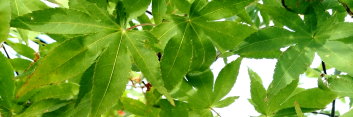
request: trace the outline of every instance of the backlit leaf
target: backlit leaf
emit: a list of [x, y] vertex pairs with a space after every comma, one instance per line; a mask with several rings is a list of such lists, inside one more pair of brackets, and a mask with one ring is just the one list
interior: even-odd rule
[[288, 48], [281, 56], [280, 56], [276, 65], [275, 72], [273, 76], [273, 80], [270, 85], [268, 89], [268, 93], [271, 95], [276, 94], [279, 90], [283, 88], [294, 80], [298, 80], [299, 79], [299, 75], [305, 72], [306, 70], [310, 65], [313, 59], [314, 55], [313, 51], [308, 48], [298, 45], [296, 46]]
[[345, 44], [341, 42], [331, 41], [328, 42], [319, 48], [317, 50], [319, 55], [323, 61], [332, 66], [336, 68], [341, 71], [346, 72], [351, 75], [353, 75], [353, 68], [352, 70], [353, 63], [353, 52], [352, 54], [353, 49], [353, 45], [351, 44]]
[[213, 95], [214, 101], [217, 101], [221, 99], [228, 94], [233, 87], [235, 83], [239, 72], [238, 72], [239, 70], [242, 59], [243, 58], [238, 58], [238, 59], [226, 65], [220, 72], [215, 82], [214, 91]]
[[112, 39], [116, 38], [117, 34], [109, 32], [101, 33], [82, 37], [78, 37], [68, 40], [64, 42], [54, 49], [49, 54], [39, 61], [39, 64], [34, 73], [28, 76], [28, 80], [26, 82], [17, 92], [17, 96], [21, 96], [33, 89], [45, 85], [53, 83], [58, 83], [65, 80], [72, 78], [81, 73], [82, 73], [94, 63], [96, 59], [104, 49], [108, 46], [107, 43], [111, 42]]
[[11, 26], [23, 29], [31, 29], [29, 30], [44, 32], [58, 34], [78, 34], [93, 33], [105, 31], [113, 31], [119, 29], [118, 27], [114, 27], [114, 25], [100, 21], [95, 20], [87, 14], [84, 13], [79, 11], [59, 8], [54, 8], [50, 9], [47, 9], [43, 10], [35, 11], [32, 13], [21, 16], [16, 18], [11, 21]]
[[251, 91], [251, 101], [257, 111], [263, 114], [266, 114], [267, 105], [266, 98], [266, 90], [262, 84], [262, 81], [259, 75], [255, 72], [250, 69], [248, 69], [249, 77], [250, 75], [251, 84], [250, 89], [251, 87], [250, 93]]
[[96, 64], [93, 80], [92, 95], [92, 110], [91, 112], [92, 116], [97, 117], [104, 113], [109, 109], [113, 107], [118, 101], [120, 97], [123, 93], [125, 89], [127, 83], [129, 79], [131, 68], [130, 58], [125, 44], [124, 43], [125, 41], [122, 34], [117, 34], [113, 36], [113, 41], [106, 50], [99, 58]]
[[189, 28], [185, 28], [185, 30], [179, 35], [178, 35], [170, 40], [169, 41], [164, 51], [163, 58], [162, 56], [161, 64], [162, 76], [164, 80], [166, 88], [170, 90], [175, 87], [178, 83], [182, 81], [183, 77], [186, 75], [189, 70], [190, 65], [192, 56], [192, 45], [191, 46], [192, 40], [188, 37], [191, 29]]
[[208, 36], [210, 36], [211, 41], [213, 42], [216, 47], [222, 51], [233, 49], [241, 42], [247, 37], [255, 31], [254, 29], [246, 25], [228, 21], [220, 22], [212, 22], [197, 21], [193, 22], [197, 28], [199, 28], [205, 32]]
[[68, 103], [64, 101], [54, 100], [43, 100], [43, 101], [36, 103], [35, 103], [29, 107], [23, 112], [16, 117], [22, 117], [35, 116], [39, 116], [45, 113], [53, 111], [68, 104]]
[[199, 16], [198, 17], [206, 18], [210, 20], [218, 20], [218, 19], [230, 17], [236, 15], [242, 9], [249, 4], [255, 0], [214, 0], [209, 3], [199, 12]]
[[0, 21], [0, 43], [6, 40], [7, 40], [8, 35], [10, 26], [11, 14], [11, 10], [8, 9], [12, 8], [10, 6], [10, 1], [8, 0], [4, 0], [0, 2], [0, 18], [1, 16]]
[[12, 67], [10, 63], [6, 57], [2, 54], [0, 54], [0, 68], [1, 66], [0, 75], [0, 106], [2, 106], [6, 108], [10, 109], [12, 104], [11, 103], [11, 102], [14, 97], [15, 84], [14, 79], [14, 72]]
[[338, 76], [341, 78], [334, 78], [336, 77], [330, 78], [328, 80], [328, 86], [331, 91], [332, 89], [332, 91], [337, 93], [337, 95], [342, 96], [346, 96], [353, 97], [353, 91], [351, 90], [353, 87], [353, 78], [349, 76]]
[[131, 53], [134, 60], [137, 65], [149, 82], [161, 93], [166, 96], [168, 100], [172, 103], [174, 103], [172, 98], [168, 92], [164, 87], [160, 66], [158, 58], [156, 54], [153, 50], [151, 46], [151, 45], [157, 41], [153, 35], [149, 33], [140, 31], [138, 32], [131, 32], [126, 35], [125, 36], [126, 39], [128, 44], [128, 48]]
[[160, 24], [163, 20], [164, 16], [165, 17], [167, 9], [166, 0], [152, 0], [152, 11], [155, 24]]
[[217, 108], [221, 108], [226, 107], [235, 102], [235, 100], [239, 98], [239, 96], [231, 96], [233, 97], [228, 97], [222, 100], [221, 100], [213, 105], [213, 106]]
[[[247, 55], [250, 53], [262, 53], [265, 51], [279, 51], [281, 47], [282, 48], [299, 42], [305, 41], [310, 39], [311, 38], [300, 33], [291, 32], [282, 28], [274, 27], [268, 27], [270, 28], [266, 28], [262, 29], [248, 37], [244, 40], [236, 50], [236, 53], [238, 53], [241, 55]], [[268, 55], [269, 53], [265, 54]]]

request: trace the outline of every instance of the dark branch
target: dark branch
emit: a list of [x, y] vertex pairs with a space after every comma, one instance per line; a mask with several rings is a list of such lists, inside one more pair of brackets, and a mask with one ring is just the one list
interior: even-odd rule
[[[4, 45], [2, 45], [2, 47], [8, 59], [11, 59]], [[16, 70], [15, 73], [17, 77], [19, 74]]]
[[[335, 100], [333, 100], [332, 105], [330, 117], [335, 117]], [[327, 75], [327, 73], [326, 66], [324, 61], [321, 62], [323, 63], [321, 63], [324, 74]]]
[[147, 13], [151, 15], [153, 15], [151, 11], [146, 10], [146, 14]]
[[353, 18], [353, 13], [351, 9], [350, 9], [348, 5], [340, 0], [338, 0], [342, 5], [345, 9], [348, 14]]
[[285, 2], [285, 0], [281, 0], [282, 6], [287, 10], [291, 12], [295, 12], [287, 6]]
[[217, 114], [218, 117], [221, 117], [221, 115], [216, 111], [212, 108], [211, 109], [212, 111]]
[[[330, 114], [318, 112], [310, 112], [314, 114], [319, 114], [323, 115], [330, 116]], [[334, 116], [337, 117], [339, 116]]]

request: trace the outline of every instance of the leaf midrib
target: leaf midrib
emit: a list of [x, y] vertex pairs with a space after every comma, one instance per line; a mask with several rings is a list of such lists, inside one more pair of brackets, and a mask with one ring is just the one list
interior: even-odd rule
[[[123, 35], [122, 36], [121, 34], [120, 39], [117, 51], [116, 52], [115, 58], [113, 63], [113, 67], [110, 74], [109, 78], [108, 87], [107, 85], [103, 94], [102, 98], [101, 98], [97, 108], [97, 112], [95, 114], [96, 117], [98, 113], [98, 111], [101, 107], [103, 100], [104, 100], [108, 90], [111, 84], [112, 79], [116, 66], [118, 56], [120, 52], [122, 40], [124, 39], [122, 39]], [[92, 78], [95, 79], [95, 76]]]

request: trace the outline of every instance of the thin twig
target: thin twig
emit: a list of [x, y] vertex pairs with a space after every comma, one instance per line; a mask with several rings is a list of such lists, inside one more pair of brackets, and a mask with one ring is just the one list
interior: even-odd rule
[[335, 117], [335, 101], [334, 99], [332, 103], [331, 116], [329, 117]]
[[[332, 105], [330, 117], [335, 117], [335, 98], [332, 103]], [[326, 66], [324, 61], [321, 62], [321, 63], [324, 74], [327, 75], [327, 73]]]
[[155, 24], [151, 24], [147, 23], [149, 24], [142, 24], [133, 26], [127, 29], [127, 30], [131, 30], [140, 26], [155, 26]]
[[221, 117], [221, 115], [216, 111], [212, 108], [210, 108], [213, 112], [217, 114], [217, 116]]
[[353, 18], [353, 13], [347, 4], [343, 2], [340, 0], [338, 0], [339, 3], [344, 7], [345, 7], [346, 12]]
[[[310, 112], [314, 114], [319, 114], [323, 115], [330, 116], [330, 114], [319, 112]], [[339, 116], [334, 116], [337, 117]]]
[[151, 11], [146, 10], [146, 14], [147, 13], [151, 15], [153, 15]]
[[[8, 59], [11, 59], [4, 45], [2, 45], [2, 47]], [[19, 74], [16, 70], [15, 73], [17, 77]]]
[[288, 7], [285, 3], [285, 0], [281, 0], [282, 6], [287, 10], [291, 12], [295, 12], [293, 10]]

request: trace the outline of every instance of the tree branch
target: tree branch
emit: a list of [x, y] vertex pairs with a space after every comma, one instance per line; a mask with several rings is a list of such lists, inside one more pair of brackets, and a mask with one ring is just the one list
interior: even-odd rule
[[[4, 45], [2, 43], [1, 45], [8, 59], [11, 59]], [[16, 70], [15, 73], [17, 77], [19, 74]]]
[[213, 112], [217, 114], [217, 116], [221, 117], [221, 115], [216, 111], [212, 108], [210, 108]]
[[146, 10], [146, 14], [147, 13], [151, 15], [153, 15], [151, 11]]
[[347, 4], [343, 2], [340, 0], [337, 1], [345, 8], [345, 9], [348, 14], [353, 18], [353, 13]]
[[129, 28], [126, 30], [131, 30], [140, 26], [155, 26], [155, 24], [139, 24], [141, 25], [136, 25]]
[[[332, 105], [330, 117], [335, 117], [335, 98], [332, 103]], [[321, 63], [324, 74], [327, 75], [327, 73], [326, 66], [324, 61], [321, 62]]]

